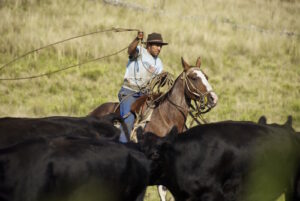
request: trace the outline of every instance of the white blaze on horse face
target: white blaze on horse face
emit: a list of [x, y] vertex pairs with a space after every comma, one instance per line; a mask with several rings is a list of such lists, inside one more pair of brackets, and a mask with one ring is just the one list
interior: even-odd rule
[[197, 77], [199, 77], [202, 81], [202, 82], [205, 86], [207, 91], [212, 91], [212, 88], [205, 76], [202, 72], [201, 70], [194, 70], [195, 74], [196, 72]]

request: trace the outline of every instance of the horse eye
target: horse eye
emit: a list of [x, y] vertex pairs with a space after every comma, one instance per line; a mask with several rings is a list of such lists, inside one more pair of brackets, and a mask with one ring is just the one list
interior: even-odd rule
[[197, 76], [191, 76], [191, 79], [195, 81], [196, 79], [197, 81]]

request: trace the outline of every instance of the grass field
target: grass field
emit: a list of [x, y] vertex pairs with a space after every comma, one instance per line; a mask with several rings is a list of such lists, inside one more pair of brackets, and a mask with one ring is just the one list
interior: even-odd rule
[[[37, 48], [71, 37], [113, 27], [134, 28], [143, 30], [146, 35], [152, 32], [160, 32], [169, 45], [164, 47], [160, 56], [164, 63], [165, 69], [176, 76], [182, 71], [180, 60], [181, 55], [193, 65], [198, 56], [202, 56], [202, 68], [209, 77], [209, 81], [219, 96], [219, 105], [204, 117], [210, 122], [228, 120], [244, 120], [257, 121], [261, 115], [265, 115], [269, 122], [284, 123], [288, 115], [292, 115], [294, 128], [300, 131], [300, 1], [296, 0], [192, 0], [188, 1], [172, 0], [136, 0], [111, 1], [91, 0], [0, 0], [0, 67], [15, 58]], [[121, 85], [127, 61], [126, 50], [117, 55], [41, 78], [17, 81], [0, 81], [0, 116], [25, 116], [36, 117], [58, 115], [83, 116], [102, 103], [109, 101], [117, 101], [117, 94]], [[136, 32], [106, 32], [79, 38], [38, 51], [23, 58], [0, 70], [0, 78], [13, 78], [36, 75], [84, 62], [115, 52], [127, 46], [136, 37]], [[147, 196], [147, 201], [158, 200], [156, 194], [151, 191]]]

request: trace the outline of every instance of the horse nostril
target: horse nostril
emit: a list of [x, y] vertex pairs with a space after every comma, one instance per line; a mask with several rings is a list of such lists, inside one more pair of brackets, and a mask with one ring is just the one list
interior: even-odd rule
[[212, 106], [215, 106], [217, 104], [218, 100], [218, 99], [217, 95], [213, 92], [211, 92], [208, 97], [210, 104], [212, 104]]

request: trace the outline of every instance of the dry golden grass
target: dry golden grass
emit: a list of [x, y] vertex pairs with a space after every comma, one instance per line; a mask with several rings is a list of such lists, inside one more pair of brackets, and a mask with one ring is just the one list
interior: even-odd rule
[[[283, 123], [289, 114], [294, 115], [295, 127], [299, 129], [299, 107], [299, 68], [300, 58], [299, 43], [300, 23], [298, 19], [300, 6], [300, 2], [272, 0], [266, 1], [252, 0], [238, 1], [232, 0], [204, 1], [192, 1], [186, 2], [165, 0], [155, 1], [123, 1], [117, 6], [94, 0], [84, 1], [67, 1], [8, 0], [1, 1], [0, 22], [1, 44], [0, 42], [1, 65], [13, 58], [32, 50], [63, 39], [82, 34], [113, 27], [138, 28], [147, 34], [154, 31], [161, 32], [170, 45], [165, 47], [161, 54], [166, 70], [178, 76], [181, 70], [180, 59], [181, 55], [192, 64], [200, 54], [203, 59], [203, 67], [220, 98], [219, 105], [206, 117], [211, 121], [218, 121], [227, 119], [244, 120], [255, 120], [261, 115], [266, 115], [271, 122]], [[25, 116], [70, 115], [84, 115], [98, 105], [106, 101], [116, 101], [118, 90], [121, 84], [127, 57], [125, 52], [114, 57], [89, 64], [48, 77], [25, 81], [9, 82], [1, 81], [1, 103], [0, 112], [1, 116]], [[2, 78], [7, 77], [30, 76], [54, 70], [62, 66], [72, 65], [109, 54], [127, 46], [136, 33], [132, 32], [114, 33], [109, 32], [85, 37], [54, 46], [22, 59], [0, 71]], [[299, 35], [287, 36], [286, 32], [292, 32]]]

